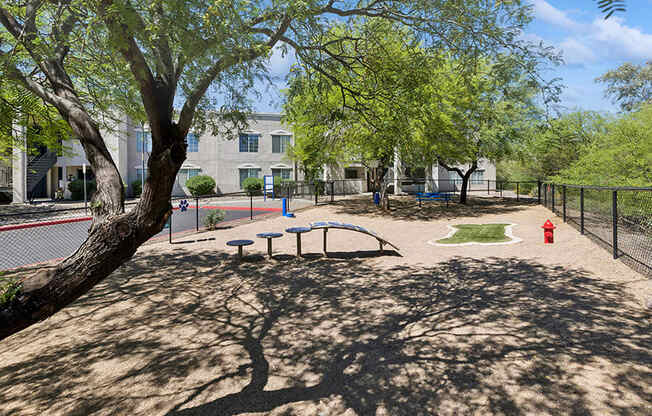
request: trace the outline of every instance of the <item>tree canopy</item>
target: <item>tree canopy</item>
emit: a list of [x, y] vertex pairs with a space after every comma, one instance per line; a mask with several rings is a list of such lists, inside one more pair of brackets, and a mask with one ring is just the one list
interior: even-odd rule
[[613, 70], [611, 70], [596, 79], [596, 82], [606, 84], [605, 97], [611, 97], [614, 103], [618, 103], [623, 111], [629, 111], [644, 103], [652, 103], [652, 60], [643, 65], [637, 65], [630, 63], [625, 63]]
[[[300, 64], [313, 68], [322, 78], [337, 79], [341, 67], [351, 68], [367, 59], [355, 49], [346, 51], [338, 46], [351, 41], [348, 30], [338, 33], [336, 27], [351, 28], [364, 20], [377, 19], [394, 23], [431, 48], [446, 48], [458, 59], [470, 57], [478, 51], [510, 51], [522, 55], [533, 54], [518, 36], [529, 19], [530, 8], [519, 1], [501, 2], [478, 0], [455, 2], [440, 0], [238, 0], [206, 2], [195, 0], [87, 0], [23, 1], [7, 0], [0, 2], [0, 69], [2, 77], [54, 107], [80, 142], [98, 181], [92, 203], [93, 223], [86, 242], [54, 270], [44, 271], [24, 281], [19, 294], [9, 303], [0, 306], [0, 337], [6, 336], [58, 311], [95, 285], [133, 255], [138, 246], [162, 229], [171, 211], [169, 197], [177, 173], [186, 157], [186, 136], [191, 129], [211, 128], [235, 133], [245, 120], [242, 110], [247, 110], [247, 93], [253, 89], [256, 80], [267, 78], [265, 63], [274, 47], [293, 48]], [[102, 137], [102, 126], [126, 113], [135, 121], [146, 121], [152, 134], [152, 151], [148, 160], [148, 175], [136, 208], [125, 213], [123, 181]], [[362, 31], [357, 37], [360, 42], [371, 35]]]

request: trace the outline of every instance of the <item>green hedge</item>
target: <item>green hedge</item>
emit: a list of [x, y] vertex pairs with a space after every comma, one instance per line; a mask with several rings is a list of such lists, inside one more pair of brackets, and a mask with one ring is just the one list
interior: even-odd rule
[[[71, 200], [84, 200], [84, 180], [77, 179], [68, 183], [68, 189], [71, 193]], [[90, 200], [92, 196], [96, 190], [96, 182], [93, 180], [87, 180], [86, 182], [87, 200]]]
[[261, 192], [263, 188], [263, 179], [252, 177], [248, 177], [243, 182], [243, 188], [249, 195], [253, 195], [257, 194]]
[[136, 180], [131, 183], [133, 197], [138, 197], [141, 195], [142, 191], [142, 181], [140, 180]]
[[215, 193], [216, 182], [213, 178], [207, 175], [198, 175], [187, 179], [186, 186], [192, 195], [194, 196], [211, 195]]

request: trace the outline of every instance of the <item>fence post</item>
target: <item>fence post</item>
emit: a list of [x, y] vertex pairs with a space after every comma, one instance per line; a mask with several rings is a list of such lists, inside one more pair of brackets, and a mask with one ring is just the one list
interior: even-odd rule
[[501, 182], [500, 185], [500, 197], [502, 198], [503, 196], [504, 182]]
[[334, 187], [335, 189], [334, 185], [335, 183], [333, 180], [330, 185], [331, 185], [331, 202], [334, 202]]
[[545, 184], [543, 184], [544, 196], [544, 205], [547, 209], [547, 190], [548, 186]]
[[250, 220], [253, 220], [253, 193], [250, 193]]
[[315, 188], [315, 205], [319, 204], [318, 203], [318, 185], [316, 181], [314, 186]]
[[541, 202], [541, 187], [542, 185], [540, 180], [537, 180], [537, 202], [540, 206]]
[[552, 208], [551, 209], [554, 214], [555, 211], [555, 183], [551, 184], [551, 204]]
[[612, 193], [612, 235], [613, 257], [616, 260], [618, 256], [618, 250], [617, 227], [618, 216], [617, 205], [617, 191], [613, 190]]
[[487, 194], [490, 195], [490, 180], [487, 180]]
[[172, 204], [172, 200], [170, 198], [171, 212], [169, 219], [169, 243], [172, 244], [172, 219], [174, 211], [173, 208]]
[[564, 222], [568, 221], [566, 219], [566, 185], [562, 185], [562, 200], [563, 220]]
[[580, 229], [582, 236], [584, 233], [584, 189], [582, 186], [580, 189]]
[[199, 232], [199, 197], [196, 197], [196, 232]]

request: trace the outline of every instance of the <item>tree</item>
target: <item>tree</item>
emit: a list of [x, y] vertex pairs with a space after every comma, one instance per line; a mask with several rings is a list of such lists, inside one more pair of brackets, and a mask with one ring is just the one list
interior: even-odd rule
[[618, 119], [610, 121], [600, 133], [586, 145], [581, 148], [577, 158], [562, 169], [551, 179], [557, 182], [590, 185], [615, 186], [649, 186], [652, 182], [652, 104], [643, 105], [639, 110], [624, 115]]
[[546, 180], [569, 167], [580, 158], [587, 147], [606, 131], [607, 123], [609, 119], [596, 112], [588, 111], [578, 111], [564, 114], [556, 118], [535, 123], [527, 127], [519, 141], [515, 145], [510, 170], [520, 172], [515, 175], [510, 175], [510, 180], [529, 180], [533, 179]]
[[635, 65], [631, 63], [626, 63], [613, 70], [609, 71], [596, 79], [596, 82], [606, 84], [605, 97], [611, 97], [614, 103], [620, 103], [620, 106], [623, 111], [629, 111], [644, 103], [652, 103], [652, 60], [643, 65]]
[[[448, 46], [461, 52], [473, 47], [496, 50], [522, 47], [517, 35], [528, 16], [520, 2], [506, 2], [488, 6], [485, 1], [351, 0], [241, 0], [206, 2], [195, 0], [119, 0], [58, 0], [52, 1], [28, 0], [23, 2], [3, 1], [0, 5], [1, 42], [0, 57], [3, 77], [55, 108], [82, 146], [97, 179], [97, 190], [91, 203], [93, 219], [88, 238], [76, 252], [52, 270], [42, 271], [24, 281], [19, 293], [0, 307], [0, 339], [5, 337], [55, 313], [86, 292], [132, 256], [140, 245], [161, 230], [171, 213], [169, 198], [177, 173], [186, 157], [186, 137], [190, 129], [210, 128], [236, 132], [245, 120], [242, 110], [248, 109], [246, 98], [256, 79], [266, 79], [265, 62], [273, 47], [293, 48], [300, 62], [316, 70], [323, 77], [336, 78], [336, 59], [349, 64], [365, 60], [358, 52], [346, 56], [337, 49], [348, 37], [325, 38], [333, 26], [347, 26], [370, 17], [395, 22], [434, 47]], [[148, 164], [148, 175], [138, 204], [129, 212], [125, 212], [123, 182], [102, 137], [102, 118], [120, 117], [124, 112], [137, 121], [146, 119], [152, 134], [152, 150]], [[227, 98], [216, 107], [215, 96]]]

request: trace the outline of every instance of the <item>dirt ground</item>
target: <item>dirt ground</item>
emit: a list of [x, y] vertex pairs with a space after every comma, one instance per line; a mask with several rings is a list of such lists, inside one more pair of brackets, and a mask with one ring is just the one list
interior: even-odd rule
[[[419, 209], [411, 200], [394, 201], [390, 215], [380, 215], [367, 200], [350, 200], [298, 212], [295, 219], [276, 217], [190, 237], [178, 244], [159, 243], [142, 247], [134, 258], [86, 295], [51, 318], [0, 342], [0, 414], [5, 415], [376, 415], [652, 415], [652, 358], [651, 311], [644, 304], [652, 295], [652, 282], [636, 273], [542, 207], [509, 201], [474, 200], [471, 207], [433, 203]], [[257, 232], [278, 231], [320, 220], [346, 221], [376, 231], [401, 249], [379, 253], [377, 241], [369, 236], [342, 230], [328, 232], [329, 257], [322, 256], [322, 231], [302, 235], [303, 259], [294, 258], [296, 237], [290, 234], [274, 241], [275, 259], [265, 258], [266, 241], [254, 238]], [[514, 235], [524, 240], [516, 245], [435, 247], [426, 242], [447, 235], [447, 224], [515, 222]], [[245, 249], [246, 261], [239, 263], [225, 241], [249, 237], [257, 243]], [[557, 225], [554, 245], [544, 245], [541, 226], [548, 217]]]

